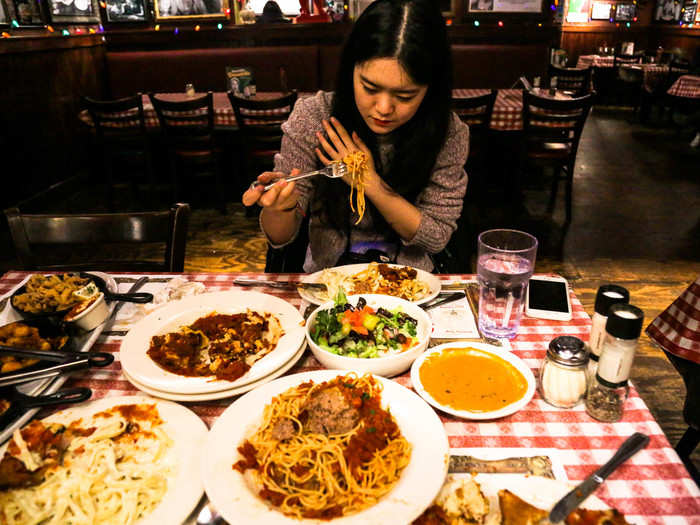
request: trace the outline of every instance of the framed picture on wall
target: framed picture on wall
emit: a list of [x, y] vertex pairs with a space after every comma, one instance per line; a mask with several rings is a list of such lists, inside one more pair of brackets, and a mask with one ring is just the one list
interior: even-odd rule
[[155, 16], [156, 20], [184, 20], [213, 19], [226, 18], [226, 11], [228, 8], [228, 0], [154, 0]]
[[56, 23], [100, 23], [99, 11], [96, 0], [48, 0], [48, 6], [52, 21]]
[[681, 15], [681, 21], [685, 24], [693, 24], [696, 19], [697, 7], [697, 3], [685, 1]]
[[617, 4], [615, 11], [615, 21], [632, 21], [636, 16], [636, 6], [633, 4]]
[[654, 18], [656, 21], [677, 23], [680, 19], [682, 4], [676, 0], [657, 0], [656, 8], [654, 14]]
[[[20, 26], [40, 26], [44, 24], [41, 7], [37, 0], [8, 0], [4, 7], [7, 8], [10, 1], [13, 1], [15, 17]], [[10, 17], [9, 11], [7, 16]]]
[[594, 1], [592, 5], [591, 14], [591, 20], [610, 20], [611, 16], [611, 12], [612, 4], [605, 2], [596, 2]]
[[4, 0], [0, 0], [0, 26], [9, 25], [9, 18], [8, 11], [4, 2]]
[[146, 21], [146, 15], [145, 0], [106, 0], [106, 6], [105, 10], [107, 21], [111, 23], [118, 22], [137, 22]]
[[568, 9], [566, 17], [566, 21], [570, 23], [586, 23], [589, 21], [590, 5], [590, 0], [569, 0]]
[[543, 9], [541, 0], [468, 0], [469, 12], [487, 12], [491, 11], [496, 12], [539, 12]]

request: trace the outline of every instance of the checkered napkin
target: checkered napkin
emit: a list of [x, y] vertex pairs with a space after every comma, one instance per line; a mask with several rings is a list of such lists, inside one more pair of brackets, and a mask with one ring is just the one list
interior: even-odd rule
[[700, 365], [700, 275], [676, 300], [648, 325], [645, 331], [649, 338], [669, 353], [694, 362]]

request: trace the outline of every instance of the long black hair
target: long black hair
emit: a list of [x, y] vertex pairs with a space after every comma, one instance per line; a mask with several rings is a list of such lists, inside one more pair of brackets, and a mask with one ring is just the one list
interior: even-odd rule
[[[452, 65], [450, 48], [444, 21], [437, 2], [433, 0], [377, 0], [368, 6], [355, 23], [342, 51], [331, 113], [345, 126], [349, 133], [355, 131], [370, 148], [376, 164], [380, 162], [376, 135], [368, 128], [357, 108], [354, 95], [353, 76], [355, 66], [376, 58], [395, 58], [416, 84], [428, 86], [427, 92], [416, 113], [411, 120], [392, 132], [393, 154], [388, 166], [382, 166], [381, 173], [383, 179], [396, 192], [412, 202], [428, 183], [438, 155], [444, 143], [449, 124], [452, 83]], [[347, 228], [350, 217], [346, 186], [324, 180], [319, 188], [325, 204], [322, 214], [336, 228]]]

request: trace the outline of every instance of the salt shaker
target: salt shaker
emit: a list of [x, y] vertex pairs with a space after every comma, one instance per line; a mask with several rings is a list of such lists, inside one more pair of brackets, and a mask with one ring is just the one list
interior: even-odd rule
[[590, 336], [589, 341], [590, 352], [588, 366], [588, 373], [590, 378], [594, 377], [597, 370], [599, 358], [603, 344], [605, 333], [605, 328], [608, 317], [608, 311], [613, 304], [629, 302], [629, 291], [623, 287], [612, 284], [607, 284], [599, 287], [596, 296]]
[[618, 303], [610, 307], [606, 324], [606, 333], [596, 375], [591, 381], [586, 398], [586, 411], [592, 417], [600, 421], [609, 422], [619, 421], [622, 417], [624, 403], [627, 398], [629, 389], [628, 380], [642, 327], [644, 315], [642, 310], [632, 305], [624, 303]]
[[192, 83], [187, 83], [185, 86], [185, 91], [187, 96], [190, 97], [194, 97], [195, 95], [195, 91], [194, 87]]
[[562, 408], [570, 408], [576, 406], [584, 398], [587, 388], [587, 379], [586, 370], [588, 358], [588, 352], [583, 341], [573, 336], [558, 336], [550, 342], [547, 353], [540, 370], [540, 393], [545, 401], [554, 406]]

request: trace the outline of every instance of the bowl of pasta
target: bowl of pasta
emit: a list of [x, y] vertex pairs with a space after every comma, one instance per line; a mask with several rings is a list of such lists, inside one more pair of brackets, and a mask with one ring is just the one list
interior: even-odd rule
[[431, 319], [421, 307], [401, 298], [375, 294], [367, 294], [346, 296], [341, 290], [333, 301], [326, 302], [313, 311], [306, 323], [306, 336], [308, 344], [317, 360], [327, 368], [353, 370], [363, 373], [370, 373], [386, 377], [391, 377], [406, 371], [417, 357], [421, 355], [427, 347], [432, 329]]

